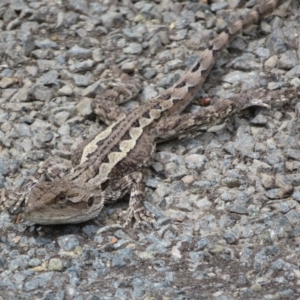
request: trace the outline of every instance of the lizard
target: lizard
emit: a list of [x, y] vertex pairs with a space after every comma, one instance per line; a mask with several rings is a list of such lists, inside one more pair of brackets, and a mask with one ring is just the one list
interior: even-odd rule
[[144, 195], [144, 182], [143, 169], [150, 165], [155, 149], [156, 143], [168, 139], [173, 138], [182, 133], [192, 130], [201, 125], [210, 124], [219, 119], [224, 118], [250, 105], [264, 105], [264, 101], [280, 100], [277, 92], [270, 92], [267, 96], [263, 93], [255, 99], [247, 97], [223, 100], [195, 114], [186, 114], [180, 115], [191, 102], [205, 80], [221, 52], [240, 32], [272, 11], [285, 2], [285, 0], [270, 0], [265, 4], [261, 4], [240, 18], [212, 40], [207, 48], [187, 72], [171, 87], [162, 92], [159, 96], [126, 113], [117, 106], [106, 100], [94, 101], [92, 105], [94, 111], [106, 121], [109, 126], [103, 131], [85, 141], [75, 151], [73, 158], [74, 167], [66, 174], [59, 171], [52, 178], [47, 171], [47, 166], [42, 168], [34, 179], [30, 179], [27, 184], [16, 191], [2, 191], [2, 201], [7, 205], [13, 201], [18, 201], [17, 208], [25, 200], [25, 205], [23, 217], [31, 222], [43, 225], [81, 223], [92, 219], [98, 215], [106, 203], [113, 203], [128, 193], [130, 194], [129, 206], [127, 210], [128, 216], [125, 226], [134, 218], [138, 224], [143, 221], [150, 222], [153, 216], [145, 209], [143, 201]]

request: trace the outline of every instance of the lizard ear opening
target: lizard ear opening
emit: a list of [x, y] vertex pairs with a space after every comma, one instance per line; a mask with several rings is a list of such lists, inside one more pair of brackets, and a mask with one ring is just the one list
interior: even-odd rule
[[92, 196], [94, 195], [90, 196], [87, 202], [88, 206], [91, 207], [93, 205], [94, 201], [94, 196]]
[[109, 180], [104, 181], [106, 182], [101, 183], [101, 190], [103, 191], [107, 189], [105, 188], [107, 188], [109, 184]]

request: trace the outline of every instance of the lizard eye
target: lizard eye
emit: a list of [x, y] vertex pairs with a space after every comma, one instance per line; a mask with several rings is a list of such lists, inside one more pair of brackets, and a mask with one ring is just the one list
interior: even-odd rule
[[59, 201], [63, 201], [65, 198], [65, 194], [59, 194], [57, 197], [58, 202]]
[[93, 196], [89, 197], [89, 198], [87, 202], [88, 206], [91, 207], [93, 205], [94, 201], [94, 196]]

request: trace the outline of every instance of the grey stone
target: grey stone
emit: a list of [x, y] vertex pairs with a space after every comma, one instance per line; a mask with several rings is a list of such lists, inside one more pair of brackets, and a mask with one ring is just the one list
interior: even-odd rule
[[76, 86], [80, 86], [84, 87], [89, 86], [93, 82], [91, 78], [87, 76], [84, 75], [74, 74], [74, 77], [73, 75], [74, 82]]
[[179, 76], [175, 74], [169, 74], [167, 75], [162, 78], [161, 79], [158, 84], [160, 87], [167, 88], [171, 86], [179, 79]]
[[137, 43], [130, 43], [128, 46], [123, 49], [123, 52], [126, 54], [141, 54], [142, 52], [142, 48], [141, 44]]
[[88, 226], [85, 226], [82, 230], [84, 233], [90, 237], [91, 237], [96, 233], [97, 229], [95, 226], [91, 225], [86, 225]]
[[112, 258], [112, 266], [115, 268], [121, 268], [126, 266], [127, 265], [126, 261], [130, 260], [130, 261], [132, 260], [133, 250], [134, 249], [123, 249], [116, 251]]
[[285, 52], [281, 55], [281, 56], [278, 62], [279, 66], [284, 69], [290, 69], [294, 67], [294, 66], [299, 64], [299, 60], [298, 60], [296, 51], [294, 50], [289, 50]]
[[172, 242], [165, 240], [166, 241], [162, 241], [156, 240], [155, 242], [149, 245], [146, 249], [147, 252], [152, 252], [161, 254], [169, 252], [168, 251], [167, 247], [169, 247], [171, 243]]
[[262, 126], [266, 125], [268, 121], [265, 116], [264, 116], [260, 114], [258, 115], [253, 119], [251, 120], [251, 124], [256, 125]]
[[35, 258], [31, 259], [28, 263], [28, 265], [31, 267], [36, 267], [40, 265], [41, 264], [41, 260], [37, 258]]
[[242, 205], [228, 204], [227, 206], [226, 204], [226, 209], [231, 212], [239, 214], [248, 214], [248, 211], [246, 207]]
[[288, 50], [288, 44], [281, 29], [277, 28], [271, 33], [267, 40], [267, 47], [274, 53], [283, 53]]
[[8, 23], [18, 17], [17, 16], [17, 15], [15, 11], [10, 7], [8, 7], [3, 15], [3, 21], [6, 23]]
[[300, 151], [298, 150], [290, 149], [288, 149], [284, 151], [284, 154], [287, 158], [297, 160], [299, 161], [300, 159]]
[[26, 69], [26, 71], [31, 75], [35, 77], [36, 76], [38, 72], [38, 68], [35, 66], [28, 66], [24, 68]]
[[57, 95], [60, 96], [71, 96], [73, 94], [73, 90], [72, 89], [69, 85], [66, 85], [64, 86], [60, 89], [57, 91]]
[[84, 14], [88, 13], [88, 5], [87, 1], [83, 0], [70, 0], [68, 1], [70, 6], [71, 6], [71, 8], [80, 13], [86, 13]]
[[286, 73], [286, 76], [289, 78], [299, 77], [300, 75], [300, 64], [297, 65], [292, 67], [289, 72]]
[[9, 87], [15, 83], [15, 79], [14, 78], [10, 78], [4, 77], [0, 80], [0, 88], [4, 89]]
[[94, 97], [97, 93], [98, 92], [100, 91], [101, 87], [100, 83], [101, 82], [97, 81], [95, 82], [87, 87], [87, 88], [82, 91], [81, 95], [84, 97]]
[[29, 33], [25, 34], [22, 38], [23, 48], [23, 54], [28, 57], [31, 54], [35, 47], [34, 38], [30, 31]]
[[185, 157], [185, 163], [187, 168], [190, 169], [194, 169], [199, 171], [200, 173], [202, 171], [207, 160], [206, 156], [204, 155], [194, 154], [190, 154]]
[[289, 236], [292, 231], [292, 227], [290, 222], [287, 216], [283, 215], [280, 215], [274, 219], [274, 227], [273, 227], [276, 234], [279, 238], [285, 238]]
[[70, 71], [75, 73], [80, 72], [91, 70], [95, 64], [95, 62], [93, 60], [89, 59], [88, 60], [77, 62], [76, 62], [69, 67]]
[[0, 174], [4, 176], [7, 175], [8, 175], [10, 169], [9, 166], [9, 160], [4, 158], [0, 157]]
[[254, 146], [254, 141], [252, 136], [247, 132], [249, 128], [245, 127], [240, 127], [237, 132], [234, 144], [235, 149], [243, 153], [245, 153], [249, 151], [252, 151]]
[[211, 5], [211, 9], [213, 12], [224, 9], [228, 8], [228, 3], [224, 2], [219, 2], [221, 3], [214, 3]]
[[185, 39], [187, 36], [188, 30], [186, 29], [181, 29], [175, 32], [177, 33], [175, 34], [170, 35], [170, 40], [179, 41]]
[[244, 81], [249, 80], [249, 75], [246, 73], [239, 71], [234, 71], [230, 73], [223, 78], [223, 81], [233, 84], [237, 82], [241, 82]]
[[9, 270], [16, 270], [20, 268], [20, 269], [24, 269], [26, 268], [28, 264], [29, 258], [27, 255], [19, 255], [18, 257], [10, 261], [8, 266]]
[[68, 119], [70, 117], [70, 113], [67, 111], [61, 111], [54, 115], [54, 120], [57, 125], [62, 126]]
[[57, 82], [58, 76], [58, 72], [55, 70], [53, 70], [46, 73], [39, 77], [38, 81], [37, 79], [37, 84], [46, 85], [58, 85], [58, 80]]
[[74, 250], [78, 245], [79, 247], [79, 240], [77, 236], [73, 235], [65, 235], [58, 238], [58, 243], [61, 249], [65, 250], [66, 251], [70, 251]]
[[19, 124], [17, 128], [17, 131], [20, 136], [24, 137], [29, 136], [29, 137], [32, 136], [32, 133], [29, 125], [25, 124]]
[[260, 48], [257, 49], [256, 54], [261, 57], [264, 58], [268, 58], [270, 55], [270, 51], [269, 49], [260, 47]]
[[24, 102], [28, 100], [29, 96], [29, 92], [28, 88], [22, 88], [20, 89], [12, 96], [11, 101], [14, 102]]
[[239, 238], [238, 235], [237, 237], [233, 231], [226, 231], [223, 235], [223, 237], [226, 241], [229, 244], [233, 244], [237, 243], [237, 242]]
[[277, 189], [273, 189], [269, 190], [266, 192], [266, 196], [270, 199], [279, 199], [284, 198], [288, 196], [293, 192], [293, 188], [288, 186], [285, 188]]
[[207, 199], [207, 197], [204, 198], [199, 200], [196, 203], [197, 208], [201, 209], [202, 211], [207, 210], [209, 210], [212, 206], [213, 205], [212, 202]]
[[151, 99], [157, 96], [158, 93], [157, 92], [153, 87], [149, 86], [145, 87], [142, 91], [140, 95], [142, 101], [150, 100]]
[[[48, 70], [49, 69], [55, 69], [56, 65], [56, 61], [54, 60], [38, 59], [37, 62], [38, 68], [40, 72], [43, 72]], [[44, 50], [41, 52], [45, 52]]]
[[207, 238], [201, 238], [197, 243], [197, 244], [199, 250], [204, 250], [206, 247], [210, 242], [211, 241]]
[[155, 77], [157, 73], [156, 69], [154, 68], [145, 68], [143, 72], [143, 76], [147, 79], [150, 79]]
[[292, 193], [292, 198], [297, 201], [300, 202], [300, 190], [295, 190], [293, 194]]
[[270, 260], [271, 259], [276, 255], [277, 255], [281, 252], [280, 251], [279, 247], [275, 246], [267, 246], [257, 253], [254, 258], [254, 266], [253, 264], [254, 270], [258, 271], [262, 271], [262, 270]]
[[96, 50], [95, 48], [92, 52], [92, 59], [96, 62], [102, 62], [104, 61], [104, 57], [102, 49], [98, 48]]
[[105, 27], [108, 28], [118, 27], [122, 25], [124, 21], [122, 14], [115, 12], [111, 11], [107, 13], [102, 15], [101, 18], [102, 21]]
[[50, 88], [47, 87], [43, 85], [35, 85], [32, 89], [30, 93], [31, 93], [36, 100], [45, 101], [50, 101], [54, 96], [54, 91]]
[[53, 275], [53, 272], [47, 272], [45, 273], [36, 275], [30, 280], [25, 283], [24, 288], [25, 291], [31, 291], [40, 288], [44, 287], [51, 279]]
[[66, 53], [68, 57], [73, 57], [77, 59], [85, 59], [92, 58], [93, 51], [92, 50], [92, 49], [83, 48], [77, 45], [74, 45], [73, 47], [69, 49]]
[[59, 48], [57, 43], [54, 42], [49, 39], [44, 39], [42, 40], [35, 40], [35, 46], [41, 49], [57, 49]]

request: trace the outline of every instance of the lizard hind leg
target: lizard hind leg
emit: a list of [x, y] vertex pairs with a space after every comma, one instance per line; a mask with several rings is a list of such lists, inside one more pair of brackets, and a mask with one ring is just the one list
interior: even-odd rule
[[283, 88], [285, 89], [273, 91], [259, 90], [255, 92], [250, 92], [238, 95], [231, 98], [218, 100], [215, 104], [209, 106], [196, 113], [188, 113], [177, 116], [176, 115], [161, 119], [151, 130], [151, 134], [157, 143], [165, 141], [179, 136], [188, 132], [196, 131], [198, 129], [202, 126], [211, 126], [223, 120], [229, 116], [235, 113], [252, 106], [258, 106], [268, 108], [272, 106], [280, 106], [288, 102], [293, 96], [297, 96], [299, 92], [294, 88]]
[[[96, 98], [92, 103], [92, 109], [96, 115], [98, 115], [102, 122], [103, 121], [106, 125], [110, 125], [120, 119], [125, 119], [126, 115], [125, 111], [121, 109], [121, 108], [110, 101], [109, 101], [105, 95], [101, 98]], [[107, 91], [106, 94], [110, 93], [114, 93], [113, 89], [112, 91]]]
[[126, 210], [120, 213], [120, 217], [127, 215], [124, 225], [125, 228], [129, 227], [129, 226], [133, 218], [137, 222], [136, 226], [140, 226], [142, 223], [147, 225], [149, 228], [149, 224], [154, 218], [153, 214], [147, 211], [143, 203], [145, 186], [144, 185], [143, 174], [140, 172], [134, 172], [125, 176], [119, 180], [116, 184], [113, 189], [110, 187], [107, 188], [104, 193], [104, 198], [106, 203], [114, 202], [130, 191], [130, 195], [129, 206]]

